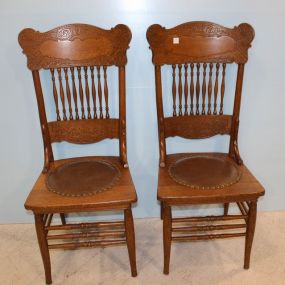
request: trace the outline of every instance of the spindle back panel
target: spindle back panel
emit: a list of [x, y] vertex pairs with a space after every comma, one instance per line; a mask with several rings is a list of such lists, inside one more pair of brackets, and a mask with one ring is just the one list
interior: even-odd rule
[[182, 64], [165, 65], [162, 69], [162, 79], [167, 80], [167, 84], [163, 84], [162, 88], [164, 104], [164, 115], [165, 137], [178, 136], [186, 138], [198, 139], [210, 137], [219, 134], [230, 134], [231, 128], [231, 115], [224, 115], [224, 100], [226, 92], [226, 77], [227, 63], [186, 63]]
[[51, 120], [48, 124], [51, 142], [67, 141], [73, 143], [92, 143], [107, 138], [119, 138], [119, 131], [118, 116], [111, 112], [110, 107], [116, 109], [112, 103], [117, 103], [118, 89], [113, 86], [109, 86], [110, 81], [108, 75], [110, 67], [104, 66], [86, 66], [82, 67], [76, 67], [49, 69], [48, 74], [44, 79], [47, 81], [47, 89], [52, 90], [52, 99], [50, 103], [53, 108], [49, 111]]

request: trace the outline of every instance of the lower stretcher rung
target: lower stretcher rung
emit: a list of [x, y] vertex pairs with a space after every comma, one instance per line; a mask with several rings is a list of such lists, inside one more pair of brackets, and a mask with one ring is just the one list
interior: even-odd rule
[[119, 245], [126, 244], [126, 240], [124, 239], [118, 239], [116, 240], [110, 240], [96, 241], [80, 242], [66, 243], [56, 244], [52, 244], [48, 246], [51, 249], [74, 249], [82, 247], [102, 247], [115, 245]]
[[171, 241], [183, 242], [190, 241], [207, 240], [223, 238], [228, 238], [245, 236], [246, 235], [245, 231], [244, 233], [236, 233], [220, 234], [202, 235], [197, 235], [185, 236], [187, 235], [181, 236], [175, 236], [171, 238], [173, 240]]

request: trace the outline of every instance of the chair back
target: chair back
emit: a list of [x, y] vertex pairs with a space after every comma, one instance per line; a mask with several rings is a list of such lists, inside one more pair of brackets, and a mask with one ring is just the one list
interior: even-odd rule
[[[238, 150], [237, 141], [244, 66], [248, 59], [248, 50], [254, 37], [254, 29], [248, 24], [244, 23], [232, 29], [208, 22], [188, 22], [170, 29], [165, 28], [157, 24], [150, 26], [147, 31], [147, 37], [152, 53], [152, 59], [155, 69], [156, 96], [160, 146], [160, 166], [165, 165], [166, 151], [165, 138], [177, 136], [189, 139], [204, 139], [220, 134], [230, 136], [229, 153], [238, 163], [242, 163]], [[224, 114], [224, 102], [227, 64], [238, 64], [233, 109], [232, 114]], [[172, 73], [171, 91], [172, 97], [172, 116], [165, 117], [163, 109], [164, 103], [163, 84], [161, 70], [163, 66], [170, 66]]]
[[[91, 25], [81, 24], [68, 24], [43, 33], [30, 29], [25, 29], [19, 33], [19, 42], [27, 59], [27, 65], [32, 72], [37, 99], [45, 153], [45, 172], [48, 168], [50, 162], [54, 160], [51, 144], [57, 142], [65, 141], [77, 144], [85, 144], [94, 143], [107, 138], [114, 139], [119, 139], [120, 151], [120, 157], [123, 164], [127, 167], [126, 144], [125, 71], [127, 60], [126, 54], [131, 38], [131, 32], [127, 26], [120, 24], [109, 30], [102, 29]], [[109, 101], [108, 70], [110, 66], [117, 66], [118, 72], [119, 118], [112, 118], [110, 112]], [[54, 103], [54, 120], [48, 122], [46, 113], [40, 70], [45, 70], [50, 73], [51, 87]]]

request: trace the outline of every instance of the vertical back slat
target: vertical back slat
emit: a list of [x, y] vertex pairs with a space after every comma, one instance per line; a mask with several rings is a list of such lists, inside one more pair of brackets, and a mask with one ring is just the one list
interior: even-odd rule
[[211, 108], [212, 92], [212, 75], [213, 65], [211, 62], [209, 65], [209, 74], [208, 89], [208, 110], [207, 114], [210, 115], [211, 115]]
[[61, 119], [59, 111], [58, 100], [58, 96], [55, 80], [54, 70], [53, 68], [51, 69], [50, 70], [52, 78], [53, 90], [53, 94], [56, 108], [57, 120], [58, 121], [62, 120]]
[[184, 64], [184, 97], [185, 99], [184, 104], [185, 102], [184, 109], [184, 115], [188, 115], [188, 109], [187, 111], [188, 107], [188, 74], [187, 72], [188, 68], [188, 64]]
[[196, 66], [197, 73], [196, 82], [196, 115], [197, 115], [201, 114], [199, 112], [199, 103], [200, 87], [200, 63], [197, 63]]
[[100, 119], [104, 118], [103, 117], [103, 113], [102, 102], [102, 94], [101, 81], [100, 66], [97, 66], [97, 70], [98, 86], [98, 90], [97, 88], [98, 92], [99, 103]]
[[87, 106], [87, 115], [88, 119], [91, 119], [90, 101], [90, 95], [88, 79], [88, 69], [85, 65], [84, 69], [85, 83], [85, 91]]
[[68, 70], [65, 66], [64, 70], [65, 78], [66, 87], [66, 91], [68, 103], [69, 115], [69, 119], [72, 120], [73, 120], [72, 108], [71, 101], [71, 94], [69, 84]]
[[79, 94], [81, 106], [81, 111], [82, 113], [81, 118], [84, 119], [85, 119], [85, 114], [84, 101], [84, 97], [82, 83], [81, 71], [81, 67], [77, 67], [78, 76], [79, 84]]
[[219, 73], [219, 69], [220, 65], [218, 62], [216, 65], [216, 76], [215, 80], [214, 93], [214, 109], [213, 114], [216, 115], [217, 113], [217, 99], [218, 91]]
[[77, 91], [75, 82], [74, 67], [71, 67], [70, 70], [71, 70], [72, 86], [72, 91], [73, 97], [75, 108], [75, 116], [76, 120], [79, 120], [78, 108], [77, 97]]
[[173, 116], [174, 116], [178, 115], [176, 113], [176, 75], [175, 68], [176, 70], [176, 65], [172, 65], [172, 89], [173, 105]]
[[92, 92], [93, 105], [94, 119], [98, 118], [97, 117], [97, 113], [96, 98], [96, 90], [95, 86], [94, 73], [94, 67], [92, 67], [94, 66], [90, 67], [91, 71], [91, 78], [92, 84], [91, 88]]
[[226, 63], [223, 63], [222, 68], [223, 66], [222, 75], [221, 91], [221, 99], [220, 106], [220, 110], [219, 114], [222, 115], [223, 113], [223, 104], [225, 89], [225, 79], [226, 67]]
[[203, 75], [202, 90], [202, 115], [205, 115], [205, 106], [206, 90], [206, 71], [207, 65], [205, 62], [203, 65]]
[[180, 63], [178, 66], [178, 87], [179, 103], [179, 116], [182, 116], [182, 66]]
[[63, 120], [67, 120], [65, 105], [65, 99], [63, 87], [62, 81], [61, 68], [57, 68], [58, 76], [59, 83], [60, 89], [60, 96], [62, 105], [63, 119]]
[[194, 115], [194, 65], [192, 62], [190, 66], [191, 67], [191, 71], [190, 73], [191, 77], [190, 84], [190, 101], [191, 99], [190, 108], [190, 115]]
[[106, 114], [106, 118], [109, 118], [109, 113], [108, 98], [108, 90], [107, 75], [107, 67], [105, 66], [103, 67], [104, 73], [104, 96], [105, 102]]

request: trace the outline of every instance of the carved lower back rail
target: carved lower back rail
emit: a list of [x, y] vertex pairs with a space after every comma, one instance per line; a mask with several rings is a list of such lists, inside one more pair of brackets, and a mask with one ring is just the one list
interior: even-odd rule
[[124, 221], [98, 222], [81, 223], [75, 224], [55, 225], [51, 225], [52, 213], [44, 216], [46, 236], [48, 243], [48, 247], [51, 249], [57, 249], [61, 248], [66, 249], [74, 249], [82, 247], [103, 247], [115, 245], [119, 245], [126, 244], [126, 235]]
[[241, 214], [231, 215], [209, 216], [189, 217], [177, 218], [173, 218], [172, 220], [171, 233], [172, 231], [171, 241], [182, 242], [191, 241], [206, 240], [237, 237], [246, 236], [246, 232], [248, 216], [248, 202], [239, 202], [237, 204], [240, 210]]

